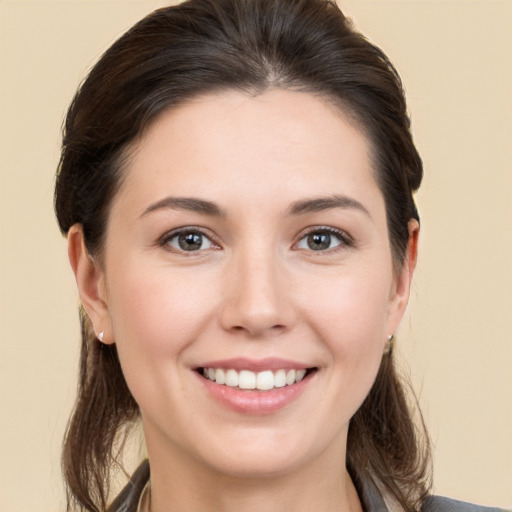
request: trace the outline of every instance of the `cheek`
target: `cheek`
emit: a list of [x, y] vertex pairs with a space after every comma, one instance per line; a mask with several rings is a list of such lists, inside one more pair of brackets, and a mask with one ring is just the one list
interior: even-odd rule
[[332, 340], [336, 339], [357, 342], [360, 347], [384, 342], [389, 300], [391, 278], [388, 272], [362, 272], [355, 274], [341, 272], [337, 275], [327, 276], [303, 293], [304, 314], [310, 316], [312, 323], [325, 332], [328, 339]]
[[189, 344], [193, 343], [201, 331], [206, 320], [211, 316], [212, 304], [210, 291], [199, 279], [191, 280], [164, 269], [147, 268], [138, 264], [136, 273], [120, 268], [111, 276], [110, 289], [114, 292], [109, 297], [114, 336], [125, 375], [141, 373], [141, 369], [148, 371], [154, 370], [165, 361], [170, 363], [176, 361]]
[[350, 390], [355, 403], [362, 401], [372, 384], [379, 367], [386, 339], [387, 317], [391, 276], [383, 268], [381, 272], [364, 272], [358, 275], [341, 275], [324, 280], [323, 286], [317, 286], [311, 289], [303, 303], [303, 316], [307, 318], [307, 322], [315, 331], [315, 337], [321, 341], [328, 353], [328, 358], [336, 369], [331, 378], [345, 390]]

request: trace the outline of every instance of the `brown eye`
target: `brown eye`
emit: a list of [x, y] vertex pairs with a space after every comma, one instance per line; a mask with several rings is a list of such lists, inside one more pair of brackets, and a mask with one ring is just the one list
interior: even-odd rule
[[307, 244], [309, 249], [316, 251], [329, 249], [331, 245], [331, 235], [327, 233], [314, 233], [307, 236]]
[[191, 252], [208, 249], [213, 247], [213, 243], [207, 236], [200, 232], [196, 231], [183, 231], [170, 236], [165, 243], [175, 249], [180, 251]]
[[300, 239], [297, 245], [298, 248], [317, 252], [330, 250], [342, 245], [347, 246], [351, 246], [352, 244], [350, 237], [343, 232], [338, 230], [324, 228], [311, 231]]

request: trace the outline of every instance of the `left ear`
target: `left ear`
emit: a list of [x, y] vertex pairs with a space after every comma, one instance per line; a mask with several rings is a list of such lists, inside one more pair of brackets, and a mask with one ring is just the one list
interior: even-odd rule
[[398, 328], [405, 312], [409, 299], [411, 283], [417, 261], [419, 230], [419, 224], [415, 219], [411, 219], [408, 224], [409, 239], [404, 261], [401, 268], [396, 276], [390, 299], [388, 314], [388, 335], [394, 334]]

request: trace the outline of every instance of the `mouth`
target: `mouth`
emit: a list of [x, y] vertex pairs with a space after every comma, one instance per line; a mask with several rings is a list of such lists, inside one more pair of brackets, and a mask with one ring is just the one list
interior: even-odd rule
[[317, 371], [317, 367], [291, 369], [289, 368], [285, 369], [254, 371], [247, 369], [240, 370], [211, 367], [199, 367], [196, 370], [202, 377], [219, 385], [240, 390], [265, 391], [289, 387], [302, 381]]
[[319, 367], [315, 366], [309, 367], [304, 363], [287, 359], [269, 357], [264, 359], [239, 358], [235, 358], [204, 362], [192, 369], [204, 386], [209, 396], [217, 403], [237, 413], [261, 416], [272, 414], [292, 407], [292, 403], [297, 402], [302, 395], [306, 393], [306, 389], [311, 388], [315, 374], [319, 371]]

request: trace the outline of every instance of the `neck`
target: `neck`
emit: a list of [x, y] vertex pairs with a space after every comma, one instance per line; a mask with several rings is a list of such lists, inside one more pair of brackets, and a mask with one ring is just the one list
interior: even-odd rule
[[149, 442], [148, 449], [151, 466], [151, 505], [150, 512], [172, 512], [185, 510], [189, 512], [259, 512], [263, 509], [267, 512], [305, 512], [313, 510], [320, 512], [362, 512], [362, 508], [353, 483], [343, 463], [344, 458], [334, 446], [328, 453], [304, 466], [285, 473], [261, 476], [247, 475], [227, 475], [184, 456], [174, 453], [172, 458], [162, 456], [161, 451], [153, 451]]

